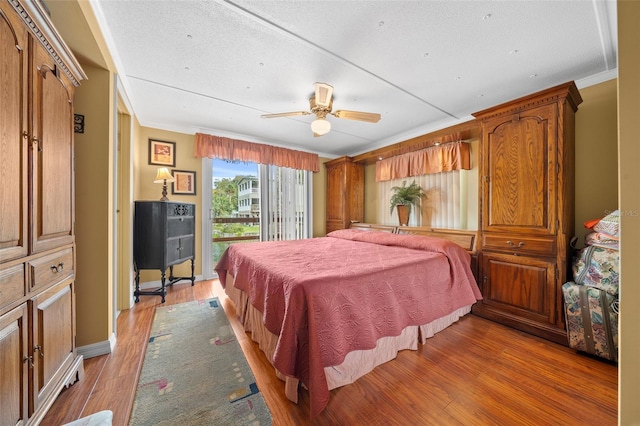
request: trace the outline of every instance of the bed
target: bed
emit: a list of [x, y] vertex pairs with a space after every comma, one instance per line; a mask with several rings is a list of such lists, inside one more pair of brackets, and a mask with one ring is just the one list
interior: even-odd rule
[[455, 322], [470, 311], [472, 305], [482, 298], [474, 276], [475, 232], [470, 232], [360, 224], [354, 224], [352, 228], [332, 232], [323, 237], [300, 240], [244, 243], [231, 245], [223, 254], [215, 269], [226, 293], [235, 305], [240, 322], [258, 344], [285, 383], [287, 398], [297, 402], [298, 383], [302, 383], [309, 391], [311, 417], [318, 415], [329, 402], [330, 390], [351, 383], [377, 366], [394, 358], [400, 350], [416, 350], [419, 344]]

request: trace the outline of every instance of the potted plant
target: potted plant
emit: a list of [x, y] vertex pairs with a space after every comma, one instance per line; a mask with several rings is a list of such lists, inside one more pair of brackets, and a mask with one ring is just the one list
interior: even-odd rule
[[419, 207], [421, 198], [426, 195], [423, 188], [414, 181], [407, 187], [404, 180], [402, 186], [395, 186], [390, 189], [393, 193], [390, 200], [390, 213], [393, 213], [395, 207], [397, 210], [400, 226], [407, 226], [411, 212], [412, 206]]

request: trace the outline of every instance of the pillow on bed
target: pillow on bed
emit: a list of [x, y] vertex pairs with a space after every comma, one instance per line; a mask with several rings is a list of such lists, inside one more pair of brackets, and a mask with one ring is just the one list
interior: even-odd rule
[[469, 256], [465, 250], [457, 244], [448, 240], [430, 236], [406, 234], [392, 234], [387, 232], [367, 231], [352, 229], [344, 229], [330, 232], [327, 237], [339, 238], [382, 245], [403, 247], [418, 250], [442, 253], [462, 252]]
[[332, 237], [352, 240], [359, 234], [370, 232], [378, 232], [376, 231], [367, 231], [359, 229], [342, 229], [340, 230], [336, 230], [331, 232], [326, 235], [328, 237]]

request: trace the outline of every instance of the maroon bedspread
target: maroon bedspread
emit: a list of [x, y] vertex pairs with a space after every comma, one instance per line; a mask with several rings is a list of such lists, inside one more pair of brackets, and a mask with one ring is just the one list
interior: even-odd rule
[[340, 365], [349, 351], [373, 349], [378, 339], [385, 336], [397, 336], [407, 326], [425, 324], [481, 299], [481, 294], [470, 269], [470, 256], [464, 249], [449, 241], [431, 237], [356, 230], [333, 231], [325, 237], [302, 240], [233, 244], [226, 250], [215, 269], [224, 287], [227, 272], [235, 277], [234, 286], [248, 294], [249, 302], [263, 314], [263, 322], [268, 330], [279, 337], [272, 362], [279, 371], [302, 381], [309, 388], [312, 417], [321, 412], [330, 400], [323, 367]]

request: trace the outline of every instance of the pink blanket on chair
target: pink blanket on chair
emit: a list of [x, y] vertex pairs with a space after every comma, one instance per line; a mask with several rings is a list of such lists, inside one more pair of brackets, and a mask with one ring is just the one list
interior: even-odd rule
[[407, 326], [425, 324], [481, 299], [481, 295], [470, 268], [470, 256], [463, 248], [449, 241], [431, 237], [356, 230], [333, 231], [325, 237], [301, 240], [234, 244], [226, 250], [215, 269], [224, 287], [227, 271], [235, 277], [234, 286], [248, 294], [249, 302], [263, 314], [263, 322], [268, 330], [279, 337], [272, 363], [283, 374], [300, 379], [309, 388], [312, 417], [321, 412], [330, 400], [323, 367], [338, 365], [350, 351], [374, 348], [378, 339], [385, 336], [396, 336]]

